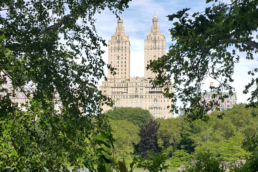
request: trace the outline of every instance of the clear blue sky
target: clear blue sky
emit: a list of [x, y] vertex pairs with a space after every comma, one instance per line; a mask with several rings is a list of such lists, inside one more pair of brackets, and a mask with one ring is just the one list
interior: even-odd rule
[[[184, 8], [191, 8], [190, 13], [193, 13], [199, 11], [201, 12], [205, 10], [205, 7], [212, 5], [210, 4], [205, 4], [206, 0], [183, 0], [179, 1], [163, 0], [132, 0], [129, 4], [129, 8], [125, 10], [122, 14], [123, 21], [126, 34], [129, 35], [129, 39], [131, 44], [131, 55], [130, 59], [131, 71], [130, 73], [131, 77], [140, 76], [138, 77], [143, 77], [144, 73], [144, 40], [149, 32], [152, 24], [152, 20], [155, 11], [158, 18], [161, 32], [165, 35], [166, 39], [166, 47], [169, 51], [169, 47], [172, 43], [170, 34], [169, 29], [173, 27], [172, 22], [167, 20], [169, 19], [165, 16], [175, 13], [180, 10]], [[251, 61], [245, 59], [245, 54], [239, 52], [240, 58], [240, 63], [235, 65], [235, 71], [233, 77], [236, 80], [233, 84], [236, 90], [238, 99], [238, 103], [242, 102], [245, 103], [249, 95], [245, 95], [242, 93], [244, 86], [251, 78], [247, 73], [248, 70], [253, 69], [258, 66], [257, 53], [255, 56], [255, 60]], [[101, 14], [96, 14], [96, 26], [98, 34], [108, 41], [114, 33], [117, 23], [117, 19], [115, 15], [108, 10], [104, 10]], [[209, 89], [209, 83], [213, 81], [207, 77], [203, 89]], [[103, 47], [106, 52], [103, 57], [106, 63], [107, 61], [107, 48]]]

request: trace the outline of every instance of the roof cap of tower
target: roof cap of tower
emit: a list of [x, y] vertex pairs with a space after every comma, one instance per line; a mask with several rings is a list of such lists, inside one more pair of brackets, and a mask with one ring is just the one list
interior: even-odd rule
[[153, 18], [153, 22], [156, 21], [154, 22], [158, 22], [158, 19], [156, 15], [156, 10]]
[[121, 16], [121, 12], [119, 16], [118, 22], [122, 23], [123, 21], [122, 17]]

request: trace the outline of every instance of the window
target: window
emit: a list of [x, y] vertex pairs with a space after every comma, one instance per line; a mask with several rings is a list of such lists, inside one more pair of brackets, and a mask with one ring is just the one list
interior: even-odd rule
[[230, 105], [227, 105], [227, 107], [230, 107]]
[[229, 103], [229, 100], [227, 100], [227, 103]]

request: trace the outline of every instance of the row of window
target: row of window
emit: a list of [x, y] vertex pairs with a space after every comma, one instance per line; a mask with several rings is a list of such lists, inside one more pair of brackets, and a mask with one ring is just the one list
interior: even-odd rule
[[[147, 104], [151, 104], [153, 106], [160, 106], [167, 107], [168, 105], [164, 103], [163, 104], [163, 100], [157, 101], [149, 100], [150, 101], [145, 101], [146, 105]], [[118, 104], [122, 103], [121, 104], [130, 102], [131, 103], [143, 103], [144, 101], [135, 101], [131, 100], [127, 101], [129, 100], [123, 101], [125, 100], [118, 101], [117, 99], [116, 103]], [[159, 110], [154, 108], [160, 108], [158, 107], [153, 107], [150, 109], [149, 110], [153, 109], [154, 110]], [[157, 104], [158, 101], [159, 103], [160, 101], [160, 104]], [[153, 103], [153, 102], [157, 102], [156, 103]], [[164, 102], [166, 102], [165, 99]]]
[[[160, 116], [162, 117], [156, 116], [154, 116], [155, 120], [157, 118], [165, 118], [163, 119], [170, 118], [168, 117], [163, 116], [165, 117]], [[172, 118], [172, 117], [171, 116], [171, 118]]]
[[[111, 50], [111, 54], [113, 52], [119, 52], [119, 50]], [[126, 52], [126, 50], [120, 50], [120, 52]]]
[[[147, 53], [147, 56], [152, 55], [150, 56], [155, 55], [153, 56], [158, 55], [159, 55], [159, 50], [156, 54], [155, 52], [157, 51], [153, 52], [153, 54], [151, 53]], [[160, 53], [161, 54], [163, 54], [161, 50]], [[149, 52], [149, 51], [148, 50], [148, 52]]]
[[[120, 43], [122, 45], [126, 45], [127, 43], [128, 42], [124, 42]], [[119, 43], [117, 43], [112, 44], [112, 43], [111, 41], [111, 45], [117, 45], [119, 46]]]
[[[119, 57], [114, 57], [113, 60], [119, 60], [119, 59]], [[123, 59], [123, 57], [120, 58], [122, 61]], [[126, 60], [126, 57], [124, 57], [124, 60]], [[111, 59], [112, 61], [112, 56]]]
[[[119, 69], [120, 68], [116, 69], [116, 71], [119, 71]], [[126, 68], [124, 68], [124, 71], [126, 71]], [[122, 69], [120, 69], [122, 71], [123, 71], [123, 67]]]
[[[207, 99], [213, 99], [212, 96], [213, 95], [205, 95], [204, 98]], [[229, 96], [229, 99], [233, 99], [237, 97], [234, 95], [233, 96]], [[217, 96], [219, 95], [215, 96], [217, 98], [220, 96]]]
[[[114, 98], [164, 98], [164, 96], [158, 96], [160, 95], [156, 96], [158, 95], [144, 96], [140, 96], [137, 95], [133, 96], [109, 96], [107, 97]], [[167, 99], [167, 102], [169, 102], [169, 99]]]
[[[118, 61], [117, 61], [118, 64], [120, 62]], [[127, 62], [125, 61], [124, 61], [125, 64]], [[115, 60], [114, 63], [116, 63], [116, 62]], [[123, 62], [122, 60], [121, 63], [123, 63]], [[110, 62], [112, 63], [113, 61]]]
[[[113, 67], [119, 67], [119, 65], [113, 65]], [[126, 65], [120, 65], [120, 67], [126, 67]]]
[[[118, 47], [114, 46], [113, 48], [112, 46], [109, 48], [113, 49], [118, 48], [124, 48], [122, 47], [124, 46]], [[126, 47], [127, 46], [124, 47], [125, 49]]]
[[159, 46], [152, 45], [154, 46], [149, 46], [151, 47], [147, 46], [147, 48], [163, 48], [162, 44], [161, 46], [157, 45]]
[[125, 76], [114, 76], [114, 78], [118, 78], [125, 79], [127, 77]]
[[[111, 56], [119, 56], [119, 54], [111, 54]], [[125, 57], [127, 55], [125, 54], [124, 54]], [[121, 56], [123, 56], [123, 55], [122, 53]]]
[[153, 36], [148, 36], [147, 38], [151, 40], [157, 40], [155, 39], [159, 40], [159, 36], [155, 36], [157, 35]]
[[156, 45], [160, 44], [164, 44], [165, 46], [165, 41], [157, 41], [154, 43], [151, 41], [147, 41], [146, 44], [148, 45], [152, 45], [156, 44]]
[[[120, 72], [120, 75], [123, 75], [124, 74], [125, 76], [126, 72], [122, 73], [124, 72]], [[119, 75], [119, 72], [116, 73]]]

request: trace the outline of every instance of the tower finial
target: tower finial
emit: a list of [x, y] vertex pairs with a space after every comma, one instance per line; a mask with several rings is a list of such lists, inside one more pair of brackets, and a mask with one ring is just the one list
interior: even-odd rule
[[154, 17], [156, 17], [156, 9], [155, 12]]
[[122, 19], [121, 16], [121, 11], [119, 17], [120, 17], [120, 21]]

